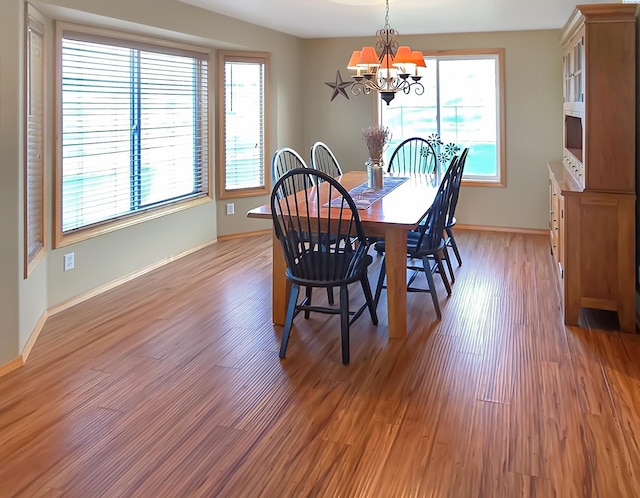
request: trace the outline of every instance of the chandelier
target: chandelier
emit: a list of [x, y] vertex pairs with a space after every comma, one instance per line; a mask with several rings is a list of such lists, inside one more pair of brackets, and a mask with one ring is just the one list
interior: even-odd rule
[[355, 70], [356, 74], [351, 76], [355, 79], [350, 90], [354, 96], [362, 94], [368, 95], [373, 91], [379, 92], [381, 97], [388, 105], [394, 99], [396, 92], [403, 92], [408, 95], [412, 88], [418, 96], [424, 94], [424, 88], [420, 80], [419, 68], [426, 67], [422, 51], [413, 51], [407, 46], [399, 46], [398, 41], [399, 33], [389, 26], [389, 0], [386, 0], [385, 26], [376, 33], [376, 47], [381, 51], [379, 55], [374, 47], [366, 46], [353, 52], [347, 66], [348, 70]]

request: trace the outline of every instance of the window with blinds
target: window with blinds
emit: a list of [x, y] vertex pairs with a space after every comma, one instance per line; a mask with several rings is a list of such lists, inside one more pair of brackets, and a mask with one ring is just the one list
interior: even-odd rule
[[189, 50], [179, 47], [158, 45], [67, 30], [61, 32], [61, 163], [59, 179], [60, 209], [60, 229], [62, 237], [73, 232], [114, 222], [206, 196], [208, 192], [209, 136], [208, 95], [208, 53]]
[[219, 197], [225, 198], [260, 195], [268, 193], [268, 159], [266, 155], [266, 135], [265, 124], [267, 120], [266, 88], [268, 64], [268, 54], [256, 53], [221, 52], [219, 56], [219, 86], [222, 90], [220, 109], [221, 136], [218, 145], [220, 152], [220, 160]]
[[44, 72], [43, 44], [44, 32], [44, 25], [36, 18], [37, 12], [29, 5], [27, 18], [26, 41], [26, 122], [25, 153], [26, 163], [24, 171], [24, 228], [25, 240], [24, 244], [25, 278], [29, 275], [44, 253], [45, 246], [44, 199], [45, 189], [43, 117], [44, 109], [44, 82], [43, 78]]

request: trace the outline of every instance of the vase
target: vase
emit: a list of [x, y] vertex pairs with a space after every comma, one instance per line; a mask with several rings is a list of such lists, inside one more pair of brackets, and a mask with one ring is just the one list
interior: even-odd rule
[[367, 187], [371, 189], [378, 190], [383, 188], [383, 175], [384, 171], [383, 162], [382, 158], [376, 159], [369, 158], [365, 163], [367, 174]]

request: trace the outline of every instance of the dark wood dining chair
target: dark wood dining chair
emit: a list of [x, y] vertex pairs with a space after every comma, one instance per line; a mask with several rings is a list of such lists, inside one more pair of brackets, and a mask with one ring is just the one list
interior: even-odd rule
[[[407, 239], [407, 269], [411, 272], [407, 284], [407, 292], [425, 292], [430, 293], [438, 319], [442, 317], [433, 275], [438, 272], [442, 280], [448, 295], [451, 295], [451, 288], [443, 264], [443, 260], [448, 258], [447, 248], [443, 237], [450, 191], [452, 184], [453, 168], [448, 168], [440, 184], [432, 205], [423, 222], [416, 231], [409, 232]], [[378, 305], [382, 289], [387, 288], [384, 284], [386, 276], [386, 258], [382, 262], [375, 293], [374, 302]], [[416, 278], [421, 273], [425, 273], [428, 287], [417, 287], [413, 285]], [[375, 244], [376, 251], [384, 253], [385, 249], [384, 241], [380, 241]]]
[[[282, 177], [286, 173], [294, 169], [301, 168], [311, 170], [297, 151], [289, 147], [282, 147], [275, 152], [272, 159], [272, 174], [274, 183]], [[327, 288], [327, 297], [330, 305], [334, 305], [334, 297], [332, 288]], [[294, 192], [287, 192], [281, 189], [281, 194], [291, 195]], [[294, 185], [290, 185], [299, 187], [303, 184]], [[315, 182], [315, 177], [311, 177]]]
[[391, 156], [388, 167], [388, 172], [394, 172], [402, 174], [427, 173], [435, 173], [437, 166], [437, 157], [434, 148], [427, 140], [420, 137], [411, 137], [400, 143], [394, 150]]
[[[304, 160], [297, 151], [289, 147], [282, 147], [275, 152], [272, 158], [272, 180], [274, 184], [287, 172], [297, 168], [308, 168], [308, 166]], [[293, 192], [289, 192], [288, 195]]]
[[[349, 344], [349, 327], [367, 307], [373, 323], [377, 325], [378, 320], [367, 272], [373, 258], [368, 253], [369, 247], [355, 203], [344, 187], [336, 180], [324, 172], [300, 168], [289, 171], [277, 181], [271, 195], [271, 210], [275, 234], [282, 247], [286, 266], [286, 277], [291, 283], [291, 292], [287, 308], [279, 356], [284, 359], [294, 318], [301, 311], [305, 311], [305, 319], [312, 312], [340, 315], [342, 363], [347, 365], [350, 359]], [[340, 288], [339, 306], [321, 306], [312, 304], [312, 289], [317, 288]], [[356, 310], [349, 310], [349, 285], [358, 282], [361, 286], [366, 301]], [[286, 193], [307, 190], [306, 199], [298, 201]], [[298, 299], [301, 286], [306, 288], [306, 295], [299, 304]], [[326, 190], [322, 188], [328, 195], [320, 195], [319, 183], [327, 183]], [[333, 199], [326, 207], [327, 199]]]
[[342, 170], [335, 156], [328, 146], [324, 142], [318, 141], [313, 144], [310, 151], [311, 163], [311, 167], [319, 171], [322, 171], [335, 178], [342, 175]]
[[[456, 223], [455, 212], [459, 196], [460, 188], [467, 156], [469, 152], [469, 148], [465, 148], [459, 158], [457, 168], [451, 191], [450, 201], [448, 206], [445, 226], [446, 240], [445, 238], [446, 247], [451, 247], [457, 260], [459, 266], [462, 266], [462, 259], [453, 234], [453, 228]], [[450, 261], [447, 261], [452, 279], [454, 281], [453, 273]]]

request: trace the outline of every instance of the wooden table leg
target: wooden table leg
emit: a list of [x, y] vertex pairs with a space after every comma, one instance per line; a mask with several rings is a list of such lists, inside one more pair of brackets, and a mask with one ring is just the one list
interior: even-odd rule
[[385, 232], [387, 291], [388, 315], [388, 332], [390, 338], [404, 338], [406, 335], [406, 324], [407, 320], [406, 313], [406, 255], [407, 231], [399, 228], [389, 227]]
[[273, 231], [272, 252], [272, 319], [274, 324], [280, 325], [284, 325], [285, 321], [287, 303], [291, 288], [291, 284], [285, 275], [286, 265], [281, 245]]

